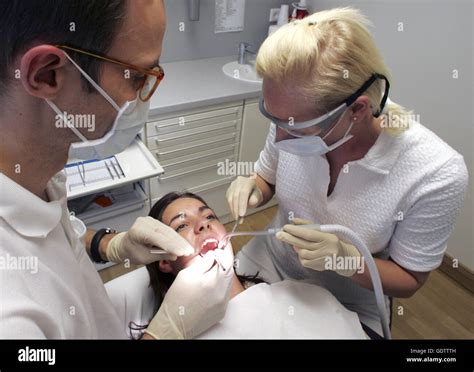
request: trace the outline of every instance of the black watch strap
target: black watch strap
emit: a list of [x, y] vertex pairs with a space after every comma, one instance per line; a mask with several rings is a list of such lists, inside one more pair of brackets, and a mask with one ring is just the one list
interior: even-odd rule
[[115, 233], [115, 230], [113, 230], [109, 228], [104, 228], [97, 231], [92, 238], [90, 250], [92, 260], [97, 263], [104, 263], [108, 262], [107, 260], [103, 260], [99, 252], [100, 241], [101, 241], [104, 236], [108, 234]]

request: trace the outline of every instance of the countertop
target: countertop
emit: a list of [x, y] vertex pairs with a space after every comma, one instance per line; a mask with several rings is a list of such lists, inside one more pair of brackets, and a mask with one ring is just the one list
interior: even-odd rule
[[245, 82], [226, 76], [222, 70], [222, 66], [226, 63], [237, 60], [236, 56], [222, 57], [189, 61], [181, 61], [162, 64], [165, 72], [165, 77], [152, 98], [150, 105], [150, 117], [171, 112], [191, 109], [199, 107], [259, 97], [261, 93], [261, 83], [255, 83]]

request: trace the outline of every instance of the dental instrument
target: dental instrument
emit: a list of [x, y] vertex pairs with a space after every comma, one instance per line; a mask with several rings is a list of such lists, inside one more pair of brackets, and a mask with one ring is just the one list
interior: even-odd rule
[[[348, 239], [359, 251], [362, 255], [367, 265], [372, 283], [377, 306], [381, 320], [382, 328], [385, 339], [391, 339], [391, 334], [389, 324], [389, 318], [386, 310], [382, 285], [377, 267], [370, 251], [364, 242], [358, 236], [355, 232], [345, 226], [332, 224], [325, 225], [313, 224], [309, 224], [307, 225], [300, 225], [301, 227], [318, 230], [322, 232], [331, 233], [338, 233]], [[266, 230], [258, 231], [249, 231], [231, 232], [225, 235], [219, 244], [219, 247], [227, 245], [230, 239], [235, 236], [257, 236], [276, 235], [279, 231], [283, 231], [283, 228], [270, 228]]]
[[219, 244], [218, 248], [222, 248], [226, 246], [229, 242], [232, 237], [239, 236], [258, 236], [273, 235], [277, 235], [275, 234], [284, 229], [280, 228], [268, 228], [270, 229], [259, 231], [242, 231], [236, 232], [233, 230], [225, 235], [224, 236], [219, 243]]

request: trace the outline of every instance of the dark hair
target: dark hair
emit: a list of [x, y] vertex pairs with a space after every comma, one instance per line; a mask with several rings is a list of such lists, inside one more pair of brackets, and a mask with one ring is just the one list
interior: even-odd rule
[[[156, 308], [161, 303], [167, 291], [172, 284], [175, 278], [173, 274], [162, 272], [159, 268], [159, 261], [146, 265], [150, 278], [150, 285], [154, 292], [156, 300]], [[175, 201], [182, 198], [192, 198], [200, 201], [207, 206], [207, 204], [200, 196], [187, 192], [182, 193], [174, 192], [170, 192], [162, 197], [154, 204], [149, 213], [149, 216], [162, 222], [163, 213], [168, 206]]]
[[[173, 283], [175, 276], [171, 273], [164, 273], [159, 268], [159, 262], [154, 262], [146, 265], [150, 278], [150, 286], [152, 287], [155, 297], [155, 314], [161, 304], [167, 291]], [[209, 206], [202, 198], [195, 194], [187, 192], [180, 193], [178, 192], [170, 192], [158, 200], [151, 209], [149, 213], [149, 216], [161, 221], [164, 211], [170, 204], [179, 199], [184, 198], [191, 198], [201, 201], [204, 205]], [[264, 283], [264, 280], [258, 277], [258, 272], [253, 276], [236, 275], [241, 283], [252, 283], [256, 284], [260, 283]], [[130, 334], [132, 338], [137, 338], [131, 333], [134, 331], [140, 331], [146, 329], [147, 325], [138, 325], [132, 322], [129, 325]]]
[[[8, 68], [17, 54], [38, 43], [57, 44], [62, 44], [103, 55], [107, 53], [122, 23], [126, 10], [126, 0], [66, 0], [0, 0], [0, 96], [13, 76], [9, 77]], [[99, 76], [100, 60], [77, 53], [68, 50], [69, 55], [96, 81]], [[93, 91], [91, 85], [83, 79], [83, 87], [89, 87], [89, 91]]]

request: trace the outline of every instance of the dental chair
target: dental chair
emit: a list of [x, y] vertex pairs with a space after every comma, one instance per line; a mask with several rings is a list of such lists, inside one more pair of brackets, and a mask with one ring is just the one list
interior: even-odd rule
[[149, 275], [145, 266], [135, 270], [114, 279], [105, 284], [106, 291], [112, 303], [118, 314], [121, 321], [124, 333], [130, 338], [130, 331], [129, 324], [131, 320], [138, 325], [147, 325], [154, 314], [155, 298], [152, 288], [149, 285]]

